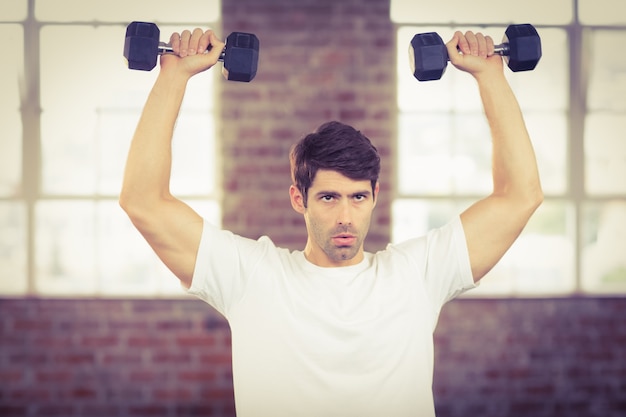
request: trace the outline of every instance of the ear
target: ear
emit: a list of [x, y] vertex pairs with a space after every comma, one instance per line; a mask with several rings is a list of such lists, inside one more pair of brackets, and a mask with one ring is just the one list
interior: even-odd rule
[[298, 188], [291, 184], [289, 191], [291, 204], [294, 210], [300, 214], [304, 214], [306, 209], [304, 205], [304, 198]]
[[379, 182], [377, 182], [374, 189], [373, 207], [375, 207], [378, 200], [379, 193], [380, 187], [380, 186]]

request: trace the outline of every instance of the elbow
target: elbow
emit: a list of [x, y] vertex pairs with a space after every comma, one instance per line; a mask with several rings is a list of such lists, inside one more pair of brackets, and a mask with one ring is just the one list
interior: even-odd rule
[[120, 195], [118, 200], [118, 204], [127, 215], [133, 223], [137, 224], [136, 223], [146, 216], [148, 208], [143, 200], [139, 197], [128, 192], [122, 191]]
[[537, 181], [535, 185], [531, 187], [531, 191], [529, 197], [529, 203], [530, 201], [532, 208], [533, 206], [533, 212], [543, 203], [544, 199], [544, 194], [541, 185], [539, 181]]

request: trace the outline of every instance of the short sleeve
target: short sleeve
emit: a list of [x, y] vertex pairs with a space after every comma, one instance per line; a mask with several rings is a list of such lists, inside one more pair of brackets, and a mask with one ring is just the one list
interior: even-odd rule
[[476, 286], [473, 279], [466, 240], [460, 217], [457, 216], [441, 228], [433, 229], [424, 237], [410, 240], [396, 245], [396, 249], [402, 250], [412, 260], [417, 269], [416, 274], [417, 278], [422, 280], [422, 284], [432, 305], [434, 317], [437, 317], [442, 306], [449, 301], [466, 291]]
[[257, 241], [236, 235], [231, 232], [219, 229], [204, 220], [202, 236], [199, 246], [191, 285], [187, 292], [203, 300], [227, 317], [230, 306], [242, 297], [245, 291], [248, 277], [259, 261], [263, 257], [267, 247], [262, 238]]

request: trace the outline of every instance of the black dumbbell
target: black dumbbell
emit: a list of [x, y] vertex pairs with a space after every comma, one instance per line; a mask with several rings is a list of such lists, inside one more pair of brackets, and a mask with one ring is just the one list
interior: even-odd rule
[[[495, 45], [495, 53], [504, 56], [510, 69], [515, 72], [533, 70], [539, 61], [542, 55], [540, 38], [535, 28], [529, 24], [508, 25], [501, 45]], [[409, 50], [413, 74], [419, 81], [438, 80], [443, 76], [449, 59], [447, 49], [443, 40], [436, 32], [428, 32], [414, 35]]]
[[[149, 71], [155, 67], [158, 55], [172, 52], [172, 46], [160, 41], [160, 31], [156, 24], [152, 23], [134, 21], [127, 26], [124, 47], [124, 55], [130, 69]], [[223, 64], [223, 73], [227, 80], [249, 82], [255, 77], [257, 71], [259, 51], [259, 41], [255, 34], [239, 32], [233, 32], [226, 38], [226, 45], [219, 59]]]

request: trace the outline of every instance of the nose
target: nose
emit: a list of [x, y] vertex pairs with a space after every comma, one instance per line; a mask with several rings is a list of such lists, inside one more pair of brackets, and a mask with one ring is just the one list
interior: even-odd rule
[[352, 210], [349, 201], [343, 201], [338, 207], [337, 220], [337, 224], [340, 225], [347, 226], [351, 225], [352, 214]]

